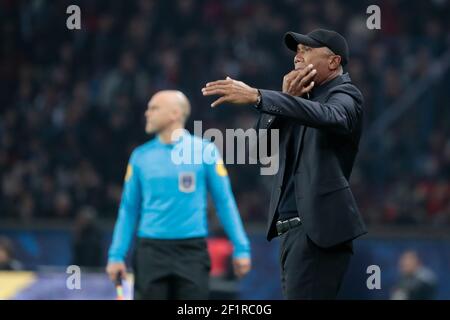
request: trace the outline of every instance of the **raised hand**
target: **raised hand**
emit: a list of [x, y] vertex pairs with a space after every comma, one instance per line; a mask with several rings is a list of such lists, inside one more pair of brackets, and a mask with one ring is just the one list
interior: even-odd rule
[[315, 84], [312, 80], [317, 73], [316, 69], [313, 69], [313, 65], [311, 64], [306, 67], [307, 68], [293, 70], [284, 76], [283, 81], [282, 92], [295, 96], [299, 96], [300, 97], [312, 90]]
[[202, 90], [204, 96], [217, 95], [221, 96], [215, 101], [211, 105], [211, 107], [215, 107], [223, 103], [228, 103], [240, 105], [247, 104], [256, 104], [258, 96], [258, 90], [249, 86], [241, 81], [234, 80], [228, 77], [224, 80], [220, 80], [208, 83], [206, 85]]

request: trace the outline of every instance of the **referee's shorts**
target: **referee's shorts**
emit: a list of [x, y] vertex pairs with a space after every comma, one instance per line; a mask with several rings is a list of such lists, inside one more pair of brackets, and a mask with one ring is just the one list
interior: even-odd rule
[[197, 238], [170, 240], [139, 238], [137, 242], [134, 259], [134, 273], [135, 277], [134, 292], [134, 299], [182, 300], [209, 299], [209, 281], [210, 259], [205, 238]]

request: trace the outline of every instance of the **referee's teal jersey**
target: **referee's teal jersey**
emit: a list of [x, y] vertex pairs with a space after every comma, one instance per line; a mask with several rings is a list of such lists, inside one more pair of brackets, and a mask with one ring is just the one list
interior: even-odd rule
[[201, 237], [206, 237], [208, 233], [207, 220], [207, 191], [211, 193], [218, 216], [224, 228], [234, 247], [234, 258], [250, 257], [250, 244], [243, 227], [233, 194], [228, 176], [219, 151], [213, 143], [195, 136], [183, 129], [183, 134], [173, 143], [163, 143], [158, 136], [135, 149], [130, 156], [118, 215], [108, 256], [110, 262], [124, 262], [137, 227], [137, 236], [141, 238], [162, 239], [183, 239]]

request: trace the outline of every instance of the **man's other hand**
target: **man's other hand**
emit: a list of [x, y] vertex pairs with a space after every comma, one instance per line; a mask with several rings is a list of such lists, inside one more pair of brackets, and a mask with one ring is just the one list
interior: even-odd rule
[[300, 97], [312, 90], [314, 86], [314, 81], [311, 81], [317, 72], [315, 68], [314, 70], [312, 63], [305, 68], [293, 70], [284, 76], [283, 81], [282, 92], [294, 96], [298, 96]]

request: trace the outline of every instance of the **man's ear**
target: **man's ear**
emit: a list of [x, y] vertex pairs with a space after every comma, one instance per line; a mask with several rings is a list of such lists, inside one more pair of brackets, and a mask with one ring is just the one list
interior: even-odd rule
[[334, 70], [338, 69], [341, 63], [341, 56], [335, 55], [334, 55], [330, 57], [329, 65], [329, 69], [334, 71]]
[[172, 112], [172, 120], [177, 121], [181, 121], [183, 117], [183, 113], [181, 109], [177, 107], [178, 108], [174, 108]]

